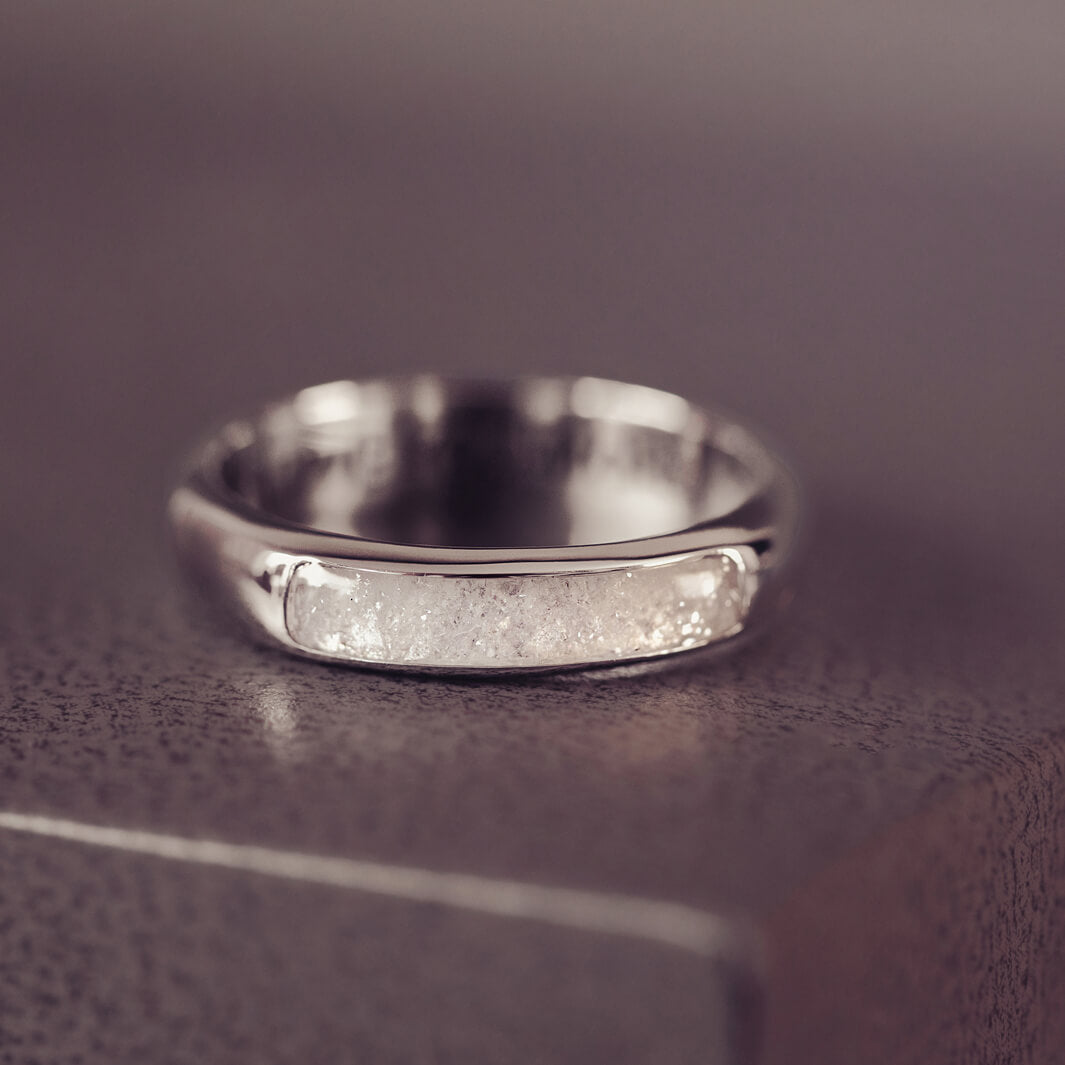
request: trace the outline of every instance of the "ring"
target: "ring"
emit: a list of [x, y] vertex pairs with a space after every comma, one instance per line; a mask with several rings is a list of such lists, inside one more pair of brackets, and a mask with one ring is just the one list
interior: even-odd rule
[[341, 663], [424, 672], [511, 672], [625, 663], [704, 647], [746, 632], [772, 599], [794, 533], [798, 511], [795, 484], [785, 467], [752, 433], [734, 421], [659, 390], [593, 378], [527, 378], [481, 382], [421, 376], [319, 385], [225, 428], [197, 453], [171, 499], [170, 513], [179, 554], [221, 602], [261, 638], [301, 656]]

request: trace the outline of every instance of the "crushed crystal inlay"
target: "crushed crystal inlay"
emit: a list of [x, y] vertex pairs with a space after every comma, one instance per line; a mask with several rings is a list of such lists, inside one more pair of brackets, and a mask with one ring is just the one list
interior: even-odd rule
[[405, 573], [308, 561], [297, 566], [291, 577], [285, 606], [286, 626], [294, 642], [306, 650], [360, 662], [464, 668], [525, 668], [630, 659], [697, 647], [740, 630], [750, 600], [747, 571], [740, 553], [724, 549], [699, 557], [655, 565], [570, 574], [537, 574], [484, 577]]

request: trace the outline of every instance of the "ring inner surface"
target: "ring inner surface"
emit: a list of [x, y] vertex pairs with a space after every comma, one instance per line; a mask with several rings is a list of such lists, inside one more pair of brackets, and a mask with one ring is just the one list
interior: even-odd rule
[[264, 513], [316, 529], [394, 543], [466, 548], [545, 547], [607, 543], [669, 534], [724, 516], [749, 498], [757, 488], [749, 465], [717, 444], [707, 417], [678, 397], [649, 389], [593, 379], [536, 379], [510, 384], [469, 384], [430, 378], [363, 383], [340, 382], [303, 391], [292, 402], [271, 409], [252, 426], [250, 441], [230, 454], [222, 471], [226, 486]]

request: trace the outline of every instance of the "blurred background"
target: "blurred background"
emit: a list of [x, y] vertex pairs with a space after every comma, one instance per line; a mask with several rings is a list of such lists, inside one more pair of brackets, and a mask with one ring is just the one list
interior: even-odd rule
[[[217, 420], [312, 381], [393, 370], [554, 371], [622, 376], [735, 408], [774, 434], [806, 475], [857, 509], [896, 495], [941, 535], [975, 525], [1013, 532], [1035, 495], [1053, 496], [1055, 516], [1065, 517], [1051, 454], [1062, 445], [1065, 229], [1065, 17], [1059, 4], [725, 4], [582, 2], [550, 6], [492, 2], [273, 5], [95, 0], [79, 5], [14, 5], [3, 16], [1, 280], [5, 423], [28, 421], [24, 442], [1, 456], [3, 485], [42, 521], [92, 508], [101, 454], [131, 489], [109, 500], [114, 535], [161, 504], [159, 472]], [[33, 448], [65, 482], [62, 495], [27, 470], [25, 448]]]
[[[1059, 2], [731, 3], [476, 0], [266, 4], [237, 0], [90, 0], [77, 4], [7, 4], [0, 22], [0, 528], [8, 562], [0, 589], [3, 807], [115, 825], [660, 898], [754, 916], [771, 949], [766, 1062], [1059, 1061], [1065, 984], [1065, 841], [1062, 837], [1065, 437], [1065, 10]], [[788, 454], [808, 490], [807, 565], [792, 615], [767, 642], [720, 666], [605, 686], [587, 678], [461, 687], [322, 669], [255, 649], [179, 610], [163, 510], [186, 451], [218, 422], [303, 386], [340, 377], [423, 370], [456, 373], [562, 372], [632, 379], [726, 407], [756, 423]], [[664, 1034], [705, 1049], [718, 1023], [700, 996], [670, 998], [695, 965], [603, 943], [590, 968], [583, 939], [462, 924], [361, 899], [111, 857], [0, 832], [3, 990], [14, 1007], [0, 1024], [0, 1046], [110, 1061], [343, 1061], [336, 1047], [369, 1046], [363, 1060], [504, 1060], [480, 1030], [487, 987], [500, 1016], [531, 1040], [556, 1037], [587, 1063], [621, 1014], [651, 1049], [617, 1038], [610, 1060], [692, 1060], [653, 1053]], [[536, 1018], [571, 970], [588, 975], [580, 1001], [605, 1012], [584, 1050]], [[421, 972], [438, 996], [411, 1003], [406, 981]], [[670, 1001], [696, 1025], [662, 1022]], [[88, 1014], [76, 989], [103, 987]]]

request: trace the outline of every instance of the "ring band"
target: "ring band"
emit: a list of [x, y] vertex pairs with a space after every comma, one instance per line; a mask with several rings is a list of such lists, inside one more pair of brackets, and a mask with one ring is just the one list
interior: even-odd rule
[[268, 641], [302, 656], [357, 665], [420, 671], [483, 672], [538, 670], [629, 662], [702, 647], [738, 635], [762, 611], [788, 552], [797, 519], [796, 487], [781, 462], [744, 427], [666, 392], [594, 378], [536, 378], [483, 382], [420, 376], [315, 386], [226, 428], [197, 454], [169, 504], [179, 553], [227, 607]]

